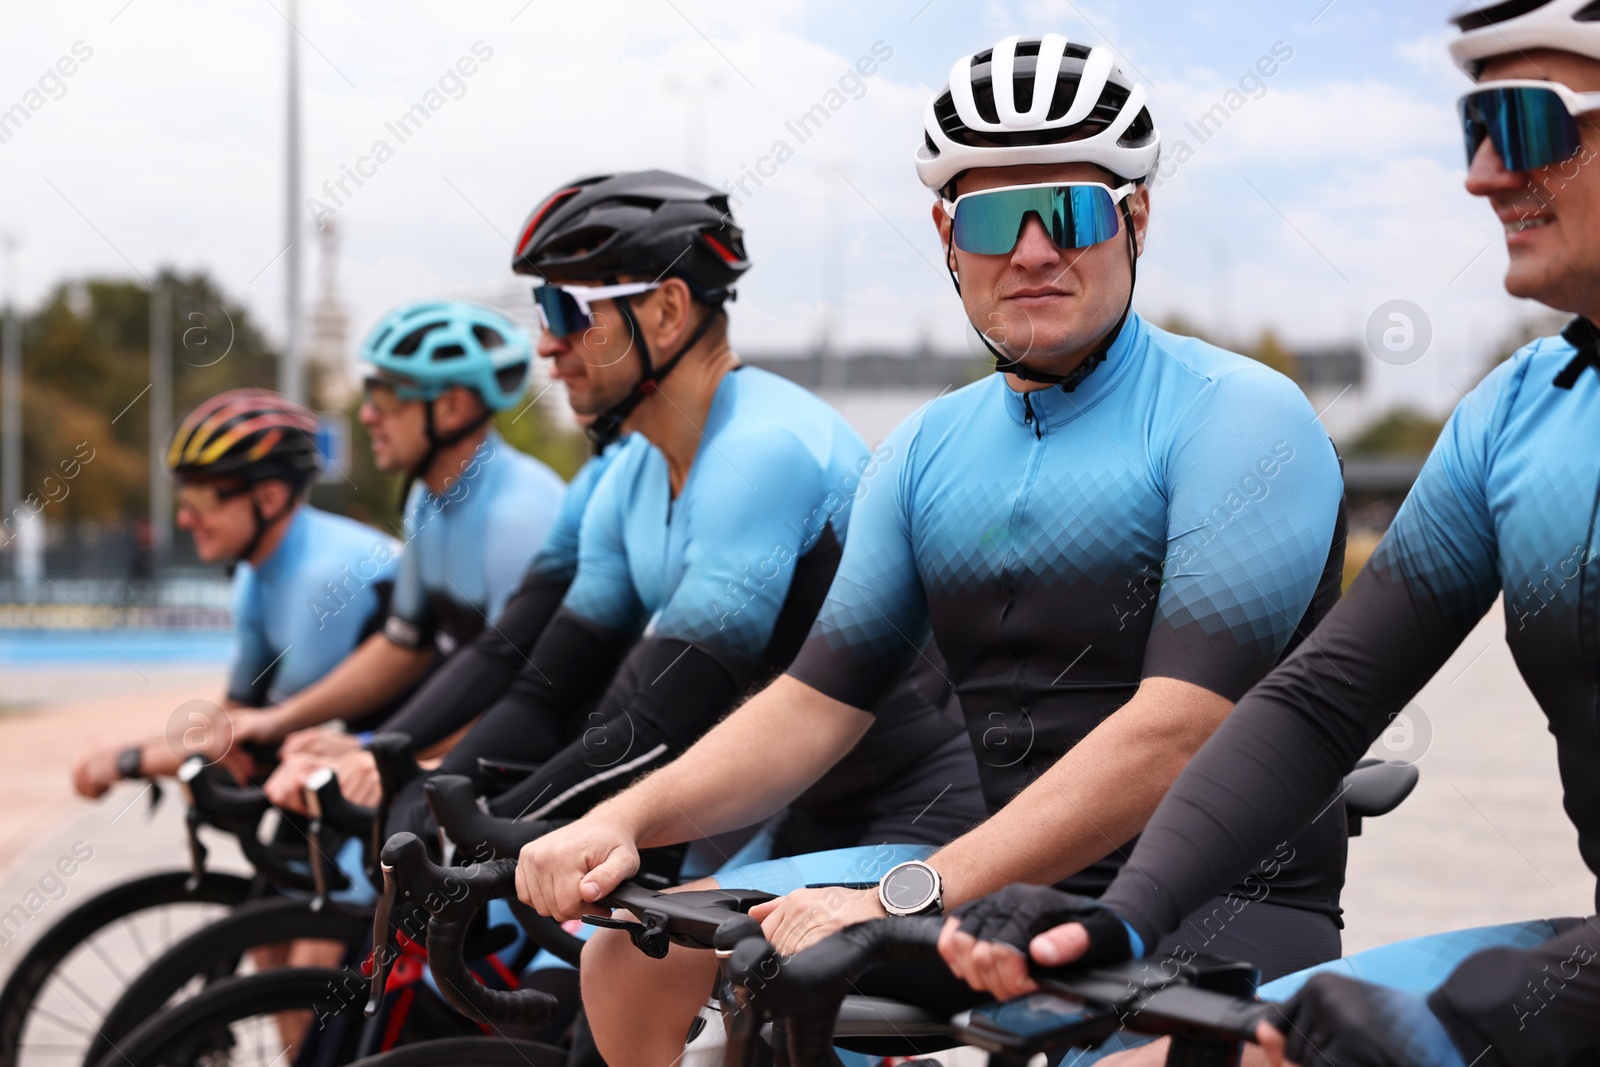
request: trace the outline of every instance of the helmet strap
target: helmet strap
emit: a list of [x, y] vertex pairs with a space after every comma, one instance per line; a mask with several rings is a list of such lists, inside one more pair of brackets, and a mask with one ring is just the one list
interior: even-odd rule
[[412, 485], [415, 481], [426, 478], [441, 450], [455, 444], [474, 433], [491, 420], [496, 412], [485, 403], [482, 412], [462, 427], [446, 435], [440, 435], [436, 429], [434, 405], [438, 397], [424, 402], [424, 426], [427, 448], [419, 462], [408, 471], [401, 490], [399, 503], [402, 514]]
[[[976, 331], [981, 341], [994, 357], [997, 371], [1012, 374], [1025, 381], [1046, 383], [1059, 386], [1064, 392], [1073, 392], [1090, 373], [1105, 360], [1109, 349], [1120, 335], [1131, 311], [1134, 288], [1137, 276], [1137, 248], [1132, 215], [1125, 198], [1119, 205], [1124, 221], [1130, 258], [1130, 291], [1122, 312], [1116, 323], [1101, 339], [1094, 349], [1072, 370], [1064, 375], [1057, 375], [1028, 368], [1018, 359], [1008, 355], [995, 346], [982, 331]], [[961, 295], [961, 287], [954, 263], [954, 240], [947, 245], [946, 265], [957, 294]]]
[[596, 417], [585, 430], [597, 450], [607, 447], [619, 437], [625, 421], [645, 399], [659, 390], [660, 384], [690, 350], [698, 344], [724, 312], [721, 302], [712, 305], [686, 341], [677, 352], [658, 367], [653, 366], [648, 346], [627, 297], [617, 297], [615, 303], [628, 325], [643, 366], [643, 375], [626, 397]]
[[227, 575], [231, 577], [239, 562], [250, 562], [267, 532], [294, 509], [299, 494], [291, 488], [290, 501], [276, 514], [270, 517], [264, 515], [253, 494], [254, 485], [252, 485], [250, 499], [253, 522], [253, 532], [245, 547], [227, 567]]

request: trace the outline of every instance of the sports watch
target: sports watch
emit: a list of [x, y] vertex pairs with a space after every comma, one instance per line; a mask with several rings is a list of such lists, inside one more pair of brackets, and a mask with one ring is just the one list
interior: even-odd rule
[[125, 748], [119, 753], [116, 763], [116, 768], [119, 778], [126, 780], [141, 777], [142, 765], [142, 747], [137, 745], [132, 745]]
[[890, 916], [916, 916], [942, 913], [942, 881], [937, 870], [925, 863], [913, 860], [899, 864], [888, 871], [879, 882], [878, 889], [879, 901]]

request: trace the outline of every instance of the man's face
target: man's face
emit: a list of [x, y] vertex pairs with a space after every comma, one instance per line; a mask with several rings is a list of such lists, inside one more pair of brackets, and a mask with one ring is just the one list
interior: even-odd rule
[[[948, 254], [953, 254], [965, 310], [975, 328], [1014, 359], [1028, 358], [1029, 366], [1048, 371], [1055, 360], [1081, 355], [1114, 326], [1128, 300], [1132, 276], [1127, 237], [1123, 229], [1110, 239], [1083, 249], [1058, 249], [1037, 216], [1029, 215], [1010, 254], [982, 255], [951, 248], [952, 222], [941, 204], [935, 203], [932, 215]], [[963, 194], [985, 189], [1052, 182], [1098, 182], [1114, 188], [1122, 184], [1097, 165], [1081, 164], [1035, 165], [974, 170], [961, 177], [956, 192]], [[1148, 207], [1148, 191], [1141, 187], [1124, 202], [1134, 214], [1136, 244], [1142, 250]]]
[[403, 400], [391, 389], [379, 385], [368, 389], [359, 411], [359, 419], [368, 432], [376, 468], [385, 473], [395, 473], [413, 470], [427, 452], [425, 401]]
[[[630, 325], [612, 299], [597, 301], [590, 309], [592, 326], [561, 338], [547, 329], [541, 331], [536, 347], [538, 356], [551, 360], [551, 377], [566, 386], [569, 406], [579, 416], [596, 416], [626, 398], [640, 379], [641, 365]], [[655, 294], [647, 293], [628, 298], [637, 306]], [[586, 286], [601, 284], [587, 281], [571, 283]], [[642, 279], [623, 277], [619, 282], [630, 282]]]
[[176, 524], [192, 535], [199, 560], [209, 564], [240, 558], [256, 532], [256, 520], [252, 510], [252, 490], [233, 480], [202, 480], [180, 481], [175, 494], [177, 507]]
[[[1600, 112], [1578, 116], [1583, 141], [1577, 154], [1566, 162], [1528, 171], [1508, 171], [1488, 138], [1479, 147], [1469, 169], [1466, 187], [1471, 194], [1487, 198], [1503, 225], [1510, 263], [1504, 282], [1509, 293], [1567, 311], [1594, 314], [1596, 287], [1600, 285]], [[1554, 50], [1539, 50], [1490, 59], [1478, 80], [1529, 79], [1558, 82], [1578, 92], [1600, 91], [1600, 61]]]

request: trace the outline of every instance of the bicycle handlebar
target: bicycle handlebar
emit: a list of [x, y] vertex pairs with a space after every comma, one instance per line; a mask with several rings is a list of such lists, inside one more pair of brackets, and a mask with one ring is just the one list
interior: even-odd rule
[[[857, 977], [869, 967], [894, 962], [937, 959], [937, 944], [944, 917], [930, 916], [869, 921], [846, 928], [786, 960], [780, 960], [775, 948], [761, 936], [740, 941], [727, 961], [726, 973], [734, 986], [740, 1007], [787, 1021], [789, 1062], [798, 1067], [828, 1063], [837, 1010]], [[1171, 974], [1151, 968], [1146, 960], [1122, 964], [1092, 968], [1034, 969], [1041, 989], [1092, 1010], [1079, 1027], [1054, 1035], [1055, 1045], [1027, 1050], [1019, 1059], [1038, 1051], [1054, 1051], [1075, 1043], [1094, 1044], [1119, 1025], [1145, 1033], [1171, 1035], [1195, 1052], [1253, 1040], [1257, 1025], [1271, 1016], [1273, 1005], [1196, 986], [1206, 980], [1202, 967], [1191, 964], [1176, 968]], [[1015, 1056], [1018, 1049], [995, 1043], [991, 1035], [969, 1025], [961, 1029], [965, 1039], [996, 1052]], [[1228, 982], [1236, 985], [1238, 965], [1219, 965]], [[752, 1036], [759, 1027], [746, 1027], [744, 1032]]]
[[389, 919], [397, 894], [427, 909], [430, 915], [427, 928], [430, 967], [441, 994], [454, 1007], [476, 1023], [538, 1026], [552, 1019], [558, 1006], [553, 996], [536, 990], [500, 991], [487, 988], [468, 969], [463, 952], [466, 933], [474, 917], [486, 901], [514, 894], [515, 860], [499, 859], [466, 867], [442, 868], [430, 860], [420, 839], [408, 832], [393, 836], [382, 851], [381, 869], [386, 882], [376, 918], [371, 996], [365, 1010], [369, 1016], [375, 1013], [384, 991], [394, 950], [389, 941]]
[[423, 773], [414, 756], [409, 735], [390, 732], [377, 734], [368, 743], [366, 747], [373, 757], [380, 784], [380, 798], [375, 810], [371, 832], [371, 854], [381, 856], [385, 843], [391, 805], [396, 795], [411, 781]]
[[435, 820], [455, 845], [459, 854], [479, 862], [499, 858], [516, 858], [523, 846], [556, 828], [567, 824], [567, 820], [515, 820], [491, 815], [478, 806], [476, 784], [465, 776], [446, 775], [430, 778], [424, 785], [424, 795]]
[[[258, 788], [238, 786], [225, 771], [194, 755], [181, 766], [177, 776], [188, 805], [185, 821], [191, 862], [191, 886], [197, 885], [204, 872], [208, 851], [197, 833], [200, 825], [209, 825], [236, 838], [247, 860], [273, 884], [286, 888], [317, 891], [317, 883], [310, 873], [293, 868], [279, 851], [262, 842], [258, 834], [261, 818], [275, 807]], [[345, 888], [349, 882], [335, 871], [336, 888]]]

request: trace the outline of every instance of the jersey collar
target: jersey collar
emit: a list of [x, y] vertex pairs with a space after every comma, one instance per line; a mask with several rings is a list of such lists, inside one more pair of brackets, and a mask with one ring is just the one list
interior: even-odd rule
[[1073, 392], [1067, 393], [1055, 385], [1026, 394], [1013, 390], [998, 371], [999, 387], [1009, 415], [1017, 425], [1029, 425], [1030, 415], [1041, 432], [1060, 427], [1080, 415], [1115, 390], [1137, 360], [1137, 354], [1147, 340], [1148, 332], [1141, 316], [1131, 311], [1117, 338], [1107, 351], [1104, 363], [1084, 379]]
[[[271, 555], [253, 570], [260, 577], [269, 577], [278, 569], [285, 565], [281, 561], [298, 557], [300, 544], [309, 536], [307, 528], [308, 523], [307, 514], [311, 509], [309, 504], [302, 503], [296, 506], [288, 526]], [[241, 565], [250, 566], [246, 563]]]

